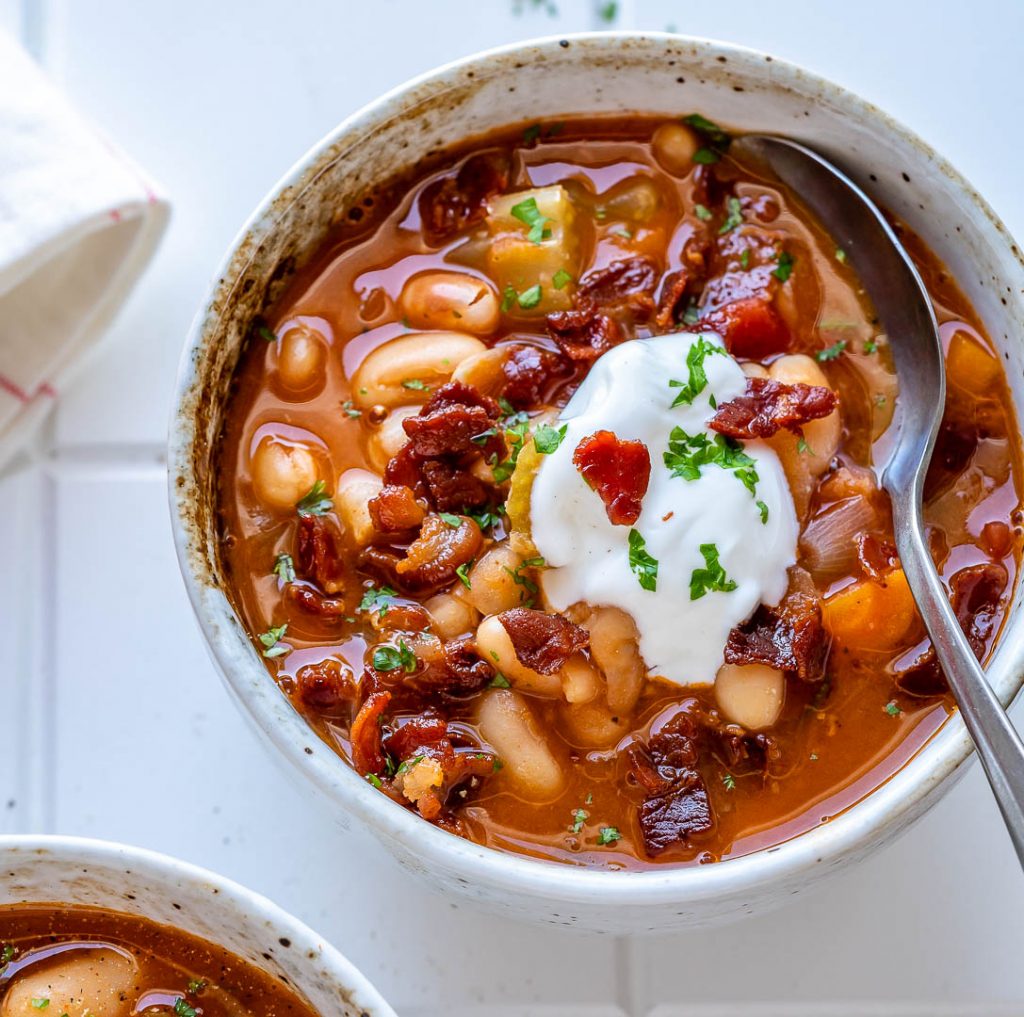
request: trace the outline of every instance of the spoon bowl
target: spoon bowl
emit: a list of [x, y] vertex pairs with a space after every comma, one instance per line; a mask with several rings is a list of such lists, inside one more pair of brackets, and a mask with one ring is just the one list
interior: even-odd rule
[[1024, 746], [993, 691], [960, 626], [933, 561], [925, 534], [923, 515], [923, 488], [945, 406], [945, 362], [937, 323], [926, 288], [913, 263], [876, 204], [838, 168], [807, 147], [784, 138], [765, 135], [746, 135], [734, 142], [734, 148], [769, 169], [800, 196], [852, 262], [875, 307], [892, 349], [900, 386], [894, 421], [895, 435], [881, 473], [881, 484], [891, 498], [896, 545], [909, 585], [941, 665], [993, 789], [1022, 866], [1024, 862]]

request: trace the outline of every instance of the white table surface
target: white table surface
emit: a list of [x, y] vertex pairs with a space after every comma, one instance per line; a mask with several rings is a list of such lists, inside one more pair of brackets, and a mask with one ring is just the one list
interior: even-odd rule
[[[211, 867], [266, 893], [326, 935], [362, 968], [403, 1015], [759, 1015], [1024, 1013], [1024, 882], [977, 767], [917, 828], [875, 858], [773, 913], [718, 930], [644, 938], [590, 937], [498, 919], [436, 896], [398, 870], [367, 838], [345, 836], [279, 770], [243, 723], [209, 664], [183, 591], [172, 551], [165, 494], [164, 440], [171, 390], [181, 344], [210, 274], [248, 211], [300, 153], [350, 111], [413, 74], [487, 46], [540, 34], [605, 27], [590, 0], [558, 0], [555, 15], [532, 1], [378, 0], [225, 0], [0, 0], [0, 23], [18, 34], [85, 112], [163, 182], [175, 203], [173, 225], [153, 266], [116, 323], [110, 347], [62, 399], [27, 466], [0, 482], [0, 612], [4, 666], [0, 672], [0, 831], [81, 834], [143, 844]], [[1024, 236], [1020, 127], [1024, 10], [1021, 0], [809, 2], [622, 0], [614, 25], [682, 31], [747, 44], [805, 64], [873, 100], [918, 130], [973, 180], [1017, 236]]]

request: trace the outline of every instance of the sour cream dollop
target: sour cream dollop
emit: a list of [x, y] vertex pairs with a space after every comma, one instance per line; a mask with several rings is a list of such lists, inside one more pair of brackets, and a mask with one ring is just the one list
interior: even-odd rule
[[[673, 427], [692, 435], [716, 436], [707, 426], [717, 406], [744, 393], [747, 379], [718, 336], [681, 333], [622, 343], [601, 356], [559, 417], [567, 432], [556, 451], [543, 456], [530, 493], [532, 539], [549, 567], [540, 574], [544, 592], [553, 609], [562, 611], [579, 602], [621, 608], [634, 618], [639, 632], [641, 653], [650, 672], [684, 685], [712, 682], [723, 661], [723, 651], [730, 630], [750, 616], [760, 603], [775, 605], [787, 591], [787, 569], [796, 562], [797, 520], [785, 474], [775, 453], [762, 441], [743, 442], [743, 451], [753, 459], [758, 479], [754, 496], [732, 470], [704, 464], [696, 481], [674, 476], [664, 461]], [[640, 517], [633, 527], [611, 524], [600, 496], [588, 486], [572, 461], [578, 442], [600, 430], [612, 431], [621, 440], [641, 440], [650, 452], [651, 474]], [[688, 382], [687, 354], [701, 338], [721, 350], [702, 359], [708, 383], [688, 405], [671, 406], [680, 389], [668, 381]], [[729, 593], [713, 589], [691, 600], [691, 577], [707, 565], [700, 545], [713, 545], [728, 582], [737, 584]], [[629, 562], [629, 535], [632, 528], [642, 536], [647, 554], [657, 561], [656, 590], [643, 589]]]

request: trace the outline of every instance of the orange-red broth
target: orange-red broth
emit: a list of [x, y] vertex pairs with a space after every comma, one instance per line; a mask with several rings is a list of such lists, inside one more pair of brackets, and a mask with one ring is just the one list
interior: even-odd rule
[[[696, 164], [666, 172], [651, 149], [656, 122], [631, 121], [573, 121], [524, 142], [522, 129], [503, 131], [446, 152], [413, 177], [392, 183], [353, 208], [345, 225], [303, 271], [267, 320], [277, 337], [300, 323], [317, 330], [330, 348], [315, 386], [299, 397], [281, 385], [278, 370], [280, 341], [266, 342], [256, 333], [241, 358], [220, 452], [223, 555], [235, 604], [253, 636], [286, 622], [290, 654], [266, 662], [281, 687], [326, 742], [348, 759], [347, 720], [322, 716], [302, 701], [296, 680], [302, 668], [334, 656], [358, 677], [373, 645], [386, 639], [356, 608], [362, 589], [351, 592], [350, 622], [324, 623], [286, 602], [272, 562], [293, 547], [296, 519], [269, 512], [254, 495], [249, 458], [263, 436], [273, 434], [313, 449], [329, 487], [349, 467], [369, 468], [365, 443], [375, 424], [345, 412], [352, 398], [348, 380], [369, 351], [406, 331], [398, 301], [406, 281], [423, 270], [444, 268], [486, 275], [485, 240], [474, 227], [436, 248], [422, 236], [417, 196], [472, 152], [498, 147], [513, 152], [513, 191], [568, 181], [577, 208], [581, 237], [577, 278], [637, 252], [654, 257], [668, 271], [678, 268], [686, 240], [702, 221], [695, 213]], [[783, 711], [770, 733], [781, 753], [769, 773], [734, 776], [715, 758], [701, 764], [717, 821], [713, 835], [652, 857], [645, 853], [634, 816], [641, 792], [627, 780], [620, 749], [671, 714], [682, 699], [693, 696], [713, 709], [713, 687], [683, 689], [656, 677], [648, 680], [629, 725], [632, 733], [615, 745], [595, 749], [574, 745], [559, 702], [532, 698], [531, 705], [561, 758], [568, 778], [563, 794], [545, 805], [519, 799], [499, 771], [457, 810], [465, 835], [495, 848], [576, 864], [626, 869], [717, 860], [779, 843], [833, 818], [893, 775], [937, 730], [953, 706], [948, 695], [917, 699], [896, 690], [891, 673], [927, 645], [919, 625], [879, 653], [834, 642], [825, 683], [812, 686], [789, 680]], [[939, 261], [907, 230], [900, 227], [933, 299], [950, 362], [946, 425], [929, 479], [926, 514], [938, 566], [946, 579], [967, 565], [1001, 562], [1010, 576], [999, 619], [1013, 588], [1020, 556], [1020, 455], [1012, 405], [1003, 372], [975, 313]], [[820, 364], [840, 398], [844, 430], [836, 463], [868, 465], [891, 416], [896, 387], [885, 339], [850, 264], [787, 189], [726, 157], [714, 169], [766, 222], [746, 223], [742, 229], [755, 253], [760, 233], [782, 238], [795, 263], [789, 280], [776, 287], [775, 304], [793, 333], [792, 352], [841, 351]], [[735, 249], [704, 294], [717, 302], [746, 295], [749, 277]], [[543, 321], [512, 309], [486, 342], [499, 345], [517, 336], [548, 344]], [[638, 182], [657, 191], [657, 208], [640, 224], [608, 211], [629, 208], [629, 189]], [[460, 729], [475, 734], [473, 698], [445, 710]], [[855, 571], [820, 585], [822, 594], [836, 593], [859, 577]], [[424, 704], [411, 694], [394, 715], [415, 714]], [[554, 407], [564, 404], [578, 375], [551, 396]], [[600, 845], [599, 830], [611, 825], [622, 839]], [[807, 518], [819, 511], [827, 499], [815, 491]], [[754, 271], [772, 271], [754, 255]], [[631, 335], [651, 334], [642, 324]]]

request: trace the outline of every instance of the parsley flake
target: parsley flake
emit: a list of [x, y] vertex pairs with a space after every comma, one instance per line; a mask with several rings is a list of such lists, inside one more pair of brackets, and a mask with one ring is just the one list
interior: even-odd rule
[[677, 380], [669, 380], [669, 386], [681, 390], [671, 405], [672, 408], [684, 404], [692, 404], [694, 398], [707, 387], [707, 376], [704, 366], [704, 362], [707, 356], [715, 354], [725, 355], [725, 350], [721, 347], [707, 341], [701, 336], [691, 346], [687, 354], [686, 362], [689, 374], [688, 380], [685, 384]]
[[257, 636], [264, 648], [263, 656], [268, 659], [273, 659], [284, 655], [291, 651], [291, 647], [281, 642], [288, 629], [288, 624], [286, 623], [280, 626], [270, 628]]
[[41, 1010], [46, 1009], [50, 1003], [50, 999], [45, 997], [35, 997], [31, 998], [31, 1005], [34, 1009]]
[[454, 529], [458, 529], [462, 524], [462, 519], [459, 515], [451, 514], [453, 513], [440, 512], [439, 516], [446, 525]]
[[468, 570], [474, 565], [472, 560], [462, 564], [456, 570], [456, 575], [467, 590], [472, 589], [471, 581], [468, 575]]
[[892, 717], [897, 717], [902, 715], [902, 711], [894, 700], [887, 703], [884, 708], [885, 712]]
[[727, 200], [726, 204], [728, 212], [727, 217], [718, 231], [720, 236], [731, 231], [743, 223], [742, 206], [739, 198], [731, 195]]
[[614, 0], [610, 0], [598, 7], [598, 15], [600, 19], [608, 23], [612, 22], [616, 19], [618, 11], [618, 3]]
[[294, 582], [296, 578], [293, 557], [287, 553], [281, 553], [276, 556], [273, 568], [272, 573], [277, 576], [280, 582], [285, 584]]
[[404, 640], [399, 639], [397, 647], [389, 645], [382, 645], [375, 648], [372, 659], [374, 668], [378, 671], [387, 672], [394, 671], [400, 668], [407, 673], [413, 673], [417, 666], [417, 658]]
[[520, 307], [524, 309], [530, 309], [537, 306], [541, 302], [542, 296], [542, 290], [540, 284], [535, 285], [518, 294], [518, 302]]
[[574, 281], [574, 277], [569, 272], [564, 269], [558, 269], [552, 277], [552, 284], [556, 290], [560, 290]]
[[581, 808], [573, 810], [572, 814], [573, 822], [569, 829], [572, 834], [577, 835], [581, 832], [586, 821], [589, 817], [589, 813]]
[[693, 161], [702, 165], [710, 165], [718, 162], [720, 158], [719, 154], [709, 147], [703, 146], [698, 148], [693, 157]]
[[352, 400], [346, 400], [342, 405], [342, 409], [346, 416], [352, 419], [357, 419], [362, 416], [362, 411], [355, 408]]
[[835, 253], [835, 259], [841, 263], [845, 263], [847, 259], [846, 252], [841, 248], [836, 248]]
[[205, 989], [208, 984], [206, 980], [198, 979], [193, 979], [188, 982], [187, 991], [189, 995], [198, 995]]
[[725, 773], [722, 777], [722, 782], [727, 791], [733, 791], [736, 786], [735, 778], [730, 773]]
[[630, 569], [637, 577], [639, 583], [642, 588], [652, 592], [656, 592], [658, 569], [658, 561], [646, 551], [646, 542], [643, 536], [635, 529], [631, 529], [628, 536], [628, 560]]
[[365, 779], [374, 787], [379, 790], [384, 786], [379, 776], [372, 773], [365, 774]]
[[334, 507], [331, 497], [326, 493], [326, 485], [323, 480], [318, 479], [307, 494], [297, 503], [296, 508], [299, 515], [304, 517], [324, 515]]
[[173, 1009], [174, 1014], [178, 1017], [198, 1017], [198, 1011], [186, 1001], [184, 997], [179, 997], [175, 1002]]
[[767, 504], [762, 500], [757, 500], [756, 505], [759, 511], [762, 524], [766, 526], [769, 516], [769, 510]]
[[682, 122], [693, 129], [710, 143], [721, 148], [727, 148], [731, 140], [728, 133], [715, 123], [698, 113], [693, 113], [682, 118]]
[[863, 352], [868, 355], [873, 354], [878, 350], [878, 344], [876, 340], [872, 339], [865, 342], [863, 346]]
[[553, 221], [540, 211], [535, 198], [531, 196], [511, 208], [511, 215], [529, 227], [527, 238], [531, 243], [538, 245], [551, 236], [551, 230], [546, 224]]
[[506, 689], [511, 688], [511, 683], [504, 675], [498, 672], [489, 684], [489, 687], [494, 688]]
[[567, 429], [567, 423], [558, 428], [545, 424], [538, 428], [534, 435], [534, 446], [539, 454], [550, 454], [556, 451], [565, 437]]
[[357, 612], [376, 612], [379, 617], [383, 617], [394, 603], [397, 595], [396, 591], [383, 584], [379, 589], [371, 586], [365, 590], [362, 598], [357, 608]]
[[803, 435], [798, 438], [797, 445], [797, 452], [800, 454], [808, 454], [813, 455], [814, 453], [806, 441]]
[[600, 828], [598, 836], [598, 844], [602, 846], [613, 844], [621, 839], [621, 834], [616, 827], [607, 826]]
[[781, 282], [787, 281], [791, 275], [795, 261], [791, 254], [785, 251], [781, 251], [776, 259], [777, 263], [777, 267], [773, 270], [772, 275]]
[[522, 133], [522, 137], [524, 144], [531, 144], [537, 140], [541, 133], [541, 123], [535, 123], [525, 128]]
[[704, 205], [699, 203], [695, 205], [694, 211], [697, 217], [703, 221], [710, 221], [712, 217], [711, 211]]
[[742, 268], [745, 270], [749, 269], [750, 253], [749, 248], [745, 248], [741, 253], [739, 261]]
[[691, 601], [699, 599], [709, 592], [715, 591], [722, 592], [733, 592], [737, 587], [737, 583], [727, 577], [724, 569], [719, 561], [719, 553], [715, 544], [707, 543], [699, 546], [699, 550], [705, 561], [705, 568], [693, 570], [690, 582], [690, 597]]
[[742, 450], [742, 446], [735, 440], [717, 433], [713, 439], [703, 432], [691, 436], [680, 427], [674, 427], [670, 434], [668, 449], [663, 455], [665, 466], [671, 471], [671, 475], [689, 481], [700, 479], [702, 466], [715, 465], [725, 470], [732, 471], [752, 496], [756, 495], [756, 485], [759, 479], [754, 460]]
[[844, 339], [840, 339], [831, 346], [825, 349], [817, 351], [815, 355], [818, 362], [826, 362], [838, 359], [846, 348], [848, 342]]
[[409, 379], [404, 379], [401, 383], [404, 388], [417, 391], [429, 392], [430, 389], [425, 382], [417, 378], [411, 378]]

